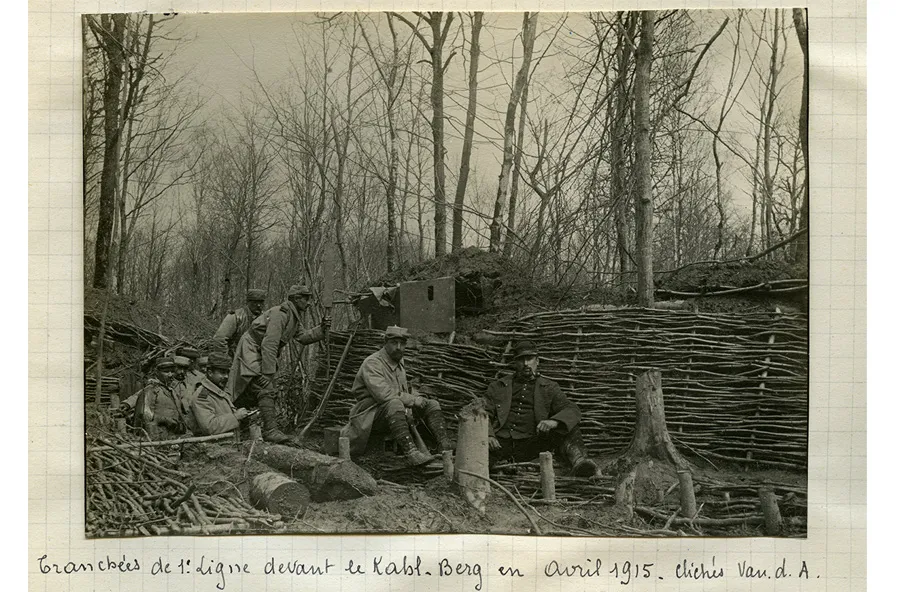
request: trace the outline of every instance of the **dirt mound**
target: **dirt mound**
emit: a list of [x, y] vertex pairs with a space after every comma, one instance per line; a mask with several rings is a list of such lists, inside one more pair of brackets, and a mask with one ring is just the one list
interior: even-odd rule
[[[118, 322], [137, 326], [142, 329], [163, 335], [171, 339], [191, 343], [196, 343], [213, 335], [218, 325], [218, 321], [194, 313], [179, 306], [170, 306], [154, 301], [130, 299], [111, 293], [108, 298], [106, 318], [108, 322]], [[84, 313], [101, 320], [105, 304], [105, 291], [94, 288], [86, 288], [84, 292]]]

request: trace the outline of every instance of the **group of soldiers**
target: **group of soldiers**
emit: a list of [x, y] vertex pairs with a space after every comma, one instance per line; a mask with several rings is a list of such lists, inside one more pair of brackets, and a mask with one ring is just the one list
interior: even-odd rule
[[[206, 356], [189, 347], [179, 348], [156, 361], [154, 374], [141, 391], [123, 403], [123, 409], [146, 429], [152, 439], [163, 439], [190, 432], [201, 436], [234, 431], [256, 414], [261, 416], [265, 441], [284, 444], [295, 440], [280, 429], [276, 418], [274, 382], [282, 349], [293, 340], [304, 346], [327, 338], [330, 318], [324, 317], [318, 326], [308, 329], [302, 318], [311, 302], [312, 293], [306, 285], [293, 285], [284, 303], [264, 310], [266, 294], [264, 290], [247, 290], [246, 305], [228, 314], [213, 337], [214, 350]], [[592, 476], [598, 472], [596, 464], [587, 457], [579, 427], [581, 416], [578, 406], [567, 398], [555, 382], [538, 374], [539, 353], [532, 342], [517, 343], [512, 357], [512, 372], [491, 382], [484, 397], [489, 418], [488, 450], [491, 461], [530, 461], [544, 451], [554, 451], [567, 462], [574, 476]], [[383, 347], [363, 360], [350, 390], [356, 399], [341, 434], [349, 438], [352, 454], [358, 455], [390, 438], [411, 466], [423, 465], [434, 459], [426, 447], [415, 444], [419, 425], [432, 437], [437, 451], [455, 450], [439, 403], [408, 381], [404, 357], [410, 334], [406, 328], [393, 326], [386, 328]]]

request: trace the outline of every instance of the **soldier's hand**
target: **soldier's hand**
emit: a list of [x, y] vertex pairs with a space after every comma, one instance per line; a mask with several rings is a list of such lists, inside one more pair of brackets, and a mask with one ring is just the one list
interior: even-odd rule
[[537, 430], [540, 433], [547, 433], [558, 426], [558, 422], [555, 420], [544, 420], [538, 423]]
[[240, 408], [235, 410], [234, 414], [235, 418], [239, 421], [246, 419], [250, 415], [250, 411], [245, 408]]
[[332, 317], [330, 315], [326, 315], [322, 317], [321, 321], [321, 325], [324, 330], [330, 329], [332, 321]]
[[427, 399], [424, 397], [420, 395], [415, 395], [413, 406], [414, 407], [416, 407], [420, 409], [424, 407], [427, 403]]
[[502, 446], [498, 439], [494, 436], [490, 436], [488, 442], [489, 449], [494, 450], [501, 450]]

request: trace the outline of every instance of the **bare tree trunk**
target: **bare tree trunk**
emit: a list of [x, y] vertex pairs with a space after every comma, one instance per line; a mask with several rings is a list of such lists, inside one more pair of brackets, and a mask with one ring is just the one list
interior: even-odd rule
[[[809, 68], [808, 33], [805, 17], [806, 9], [793, 8], [793, 20], [803, 55], [803, 61], [804, 69], [803, 74], [802, 101], [799, 120], [799, 135], [805, 170], [805, 178], [803, 195], [798, 226], [799, 230], [804, 230], [808, 228], [809, 216], [809, 144], [808, 117], [809, 95]], [[807, 263], [809, 250], [808, 233], [805, 233], [796, 240], [794, 260], [799, 263]]]
[[625, 17], [624, 13], [617, 13], [617, 26], [620, 31], [622, 26], [625, 34], [619, 33], [616, 51], [618, 59], [618, 82], [613, 103], [614, 109], [612, 120], [610, 138], [611, 172], [611, 201], [615, 208], [616, 246], [621, 281], [624, 285], [633, 282], [629, 274], [633, 266], [628, 243], [629, 227], [627, 218], [629, 198], [625, 189], [627, 174], [625, 163], [625, 146], [627, 142], [629, 105], [627, 80], [633, 39], [635, 32], [636, 18], [626, 15], [626, 24], [622, 23]]
[[520, 69], [517, 74], [507, 107], [504, 131], [504, 146], [502, 162], [490, 231], [490, 252], [499, 252], [501, 245], [501, 229], [504, 206], [509, 187], [511, 167], [513, 166], [513, 150], [516, 108], [525, 87], [528, 82], [529, 70], [534, 49], [535, 32], [538, 13], [528, 13], [524, 15], [522, 40], [523, 50], [523, 59]]
[[653, 211], [652, 188], [652, 149], [650, 111], [650, 80], [653, 57], [654, 13], [650, 11], [640, 11], [640, 40], [636, 55], [636, 68], [634, 88], [635, 112], [635, 151], [636, 155], [634, 175], [635, 181], [637, 257], [638, 264], [637, 275], [638, 305], [650, 308], [654, 303], [653, 266]]
[[101, 16], [103, 34], [99, 36], [102, 41], [107, 61], [107, 70], [103, 95], [104, 109], [104, 154], [101, 179], [99, 206], [99, 217], [96, 235], [93, 287], [103, 289], [108, 287], [109, 260], [118, 191], [118, 174], [122, 129], [120, 96], [122, 88], [124, 72], [124, 44], [127, 14], [114, 14]]
[[446, 237], [447, 220], [445, 182], [445, 147], [444, 116], [444, 73], [449, 60], [444, 61], [443, 56], [446, 35], [453, 18], [453, 13], [447, 13], [446, 25], [442, 25], [443, 14], [438, 12], [430, 14], [429, 21], [432, 31], [433, 42], [431, 56], [432, 60], [432, 87], [431, 92], [432, 112], [432, 125], [434, 177], [434, 195], [435, 207], [434, 212], [435, 256], [444, 256], [447, 252]]
[[390, 147], [390, 157], [387, 175], [386, 192], [387, 218], [387, 228], [386, 271], [391, 272], [394, 268], [398, 259], [399, 246], [397, 239], [396, 208], [396, 198], [398, 171], [398, 137], [395, 119], [395, 101], [398, 93], [396, 89], [399, 60], [398, 38], [393, 23], [392, 17], [388, 15], [387, 19], [393, 46], [393, 57], [387, 80], [387, 119]]
[[763, 215], [762, 219], [764, 243], [764, 249], [769, 248], [773, 243], [772, 231], [773, 227], [772, 217], [773, 213], [773, 197], [774, 181], [771, 171], [773, 123], [775, 100], [777, 93], [778, 69], [776, 63], [778, 58], [779, 38], [779, 9], [774, 9], [773, 24], [773, 36], [771, 44], [770, 71], [770, 77], [767, 86], [767, 109], [764, 115], [763, 140]]
[[520, 174], [522, 164], [525, 124], [526, 120], [529, 84], [525, 84], [520, 102], [520, 112], [514, 160], [515, 164], [512, 171], [512, 178], [508, 210], [508, 216], [507, 231], [504, 240], [504, 256], [512, 257], [513, 246], [516, 239], [515, 224]]
[[483, 12], [473, 12], [472, 17], [469, 74], [468, 75], [469, 94], [464, 132], [464, 137], [459, 175], [454, 202], [452, 250], [462, 249], [463, 243], [462, 229], [463, 223], [463, 208], [469, 172], [476, 113], [477, 93], [477, 76], [480, 51], [480, 45], [479, 41], [483, 18]]

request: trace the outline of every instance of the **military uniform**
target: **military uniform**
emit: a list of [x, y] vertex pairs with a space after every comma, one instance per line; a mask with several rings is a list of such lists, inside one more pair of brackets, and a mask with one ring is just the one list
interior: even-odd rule
[[196, 434], [201, 435], [213, 435], [227, 432], [237, 429], [240, 423], [235, 414], [236, 409], [232, 402], [229, 394], [211, 382], [208, 378], [204, 378], [189, 399], [189, 405], [197, 425]]
[[305, 345], [322, 340], [326, 334], [322, 324], [309, 330], [305, 327], [298, 308], [292, 299], [309, 298], [311, 292], [306, 286], [296, 285], [289, 290], [289, 300], [267, 310], [253, 321], [247, 331], [242, 335], [235, 351], [227, 388], [235, 405], [246, 407], [256, 404], [261, 413], [264, 424], [264, 438], [268, 441], [285, 442], [292, 439], [278, 430], [271, 381], [277, 371], [279, 354], [284, 346], [293, 340]]
[[[358, 400], [350, 411], [349, 422], [343, 429], [342, 435], [349, 438], [352, 454], [362, 454], [367, 447], [372, 433], [376, 431], [391, 433], [405, 453], [410, 463], [418, 465], [429, 461], [430, 457], [419, 453], [411, 437], [406, 416], [406, 409], [410, 409], [431, 431], [441, 449], [453, 449], [453, 445], [446, 431], [440, 406], [437, 401], [410, 392], [403, 362], [394, 360], [384, 347], [363, 360], [355, 377], [352, 392]], [[408, 339], [408, 330], [398, 327], [388, 327], [385, 339]]]
[[[555, 382], [539, 375], [532, 375], [527, 379], [517, 372], [497, 379], [489, 384], [485, 400], [489, 419], [489, 439], [496, 439], [500, 447], [490, 449], [490, 458], [492, 462], [503, 459], [519, 461], [535, 460], [542, 451], [556, 451], [566, 458], [576, 476], [591, 476], [597, 472], [597, 466], [587, 458], [579, 426], [581, 413], [577, 405], [568, 399]], [[530, 342], [520, 342], [517, 346], [515, 357], [537, 357], [537, 352]], [[544, 421], [556, 422], [556, 427], [540, 433], [537, 426]]]
[[247, 298], [248, 304], [228, 313], [213, 336], [213, 340], [220, 351], [224, 351], [230, 358], [234, 355], [237, 345], [243, 335], [249, 328], [254, 320], [258, 315], [251, 312], [250, 302], [265, 302], [265, 290], [252, 289], [247, 291]]
[[186, 427], [182, 419], [180, 399], [174, 389], [153, 377], [148, 380], [146, 385], [136, 396], [137, 413], [142, 425], [152, 439], [157, 440], [165, 439], [185, 433]]

